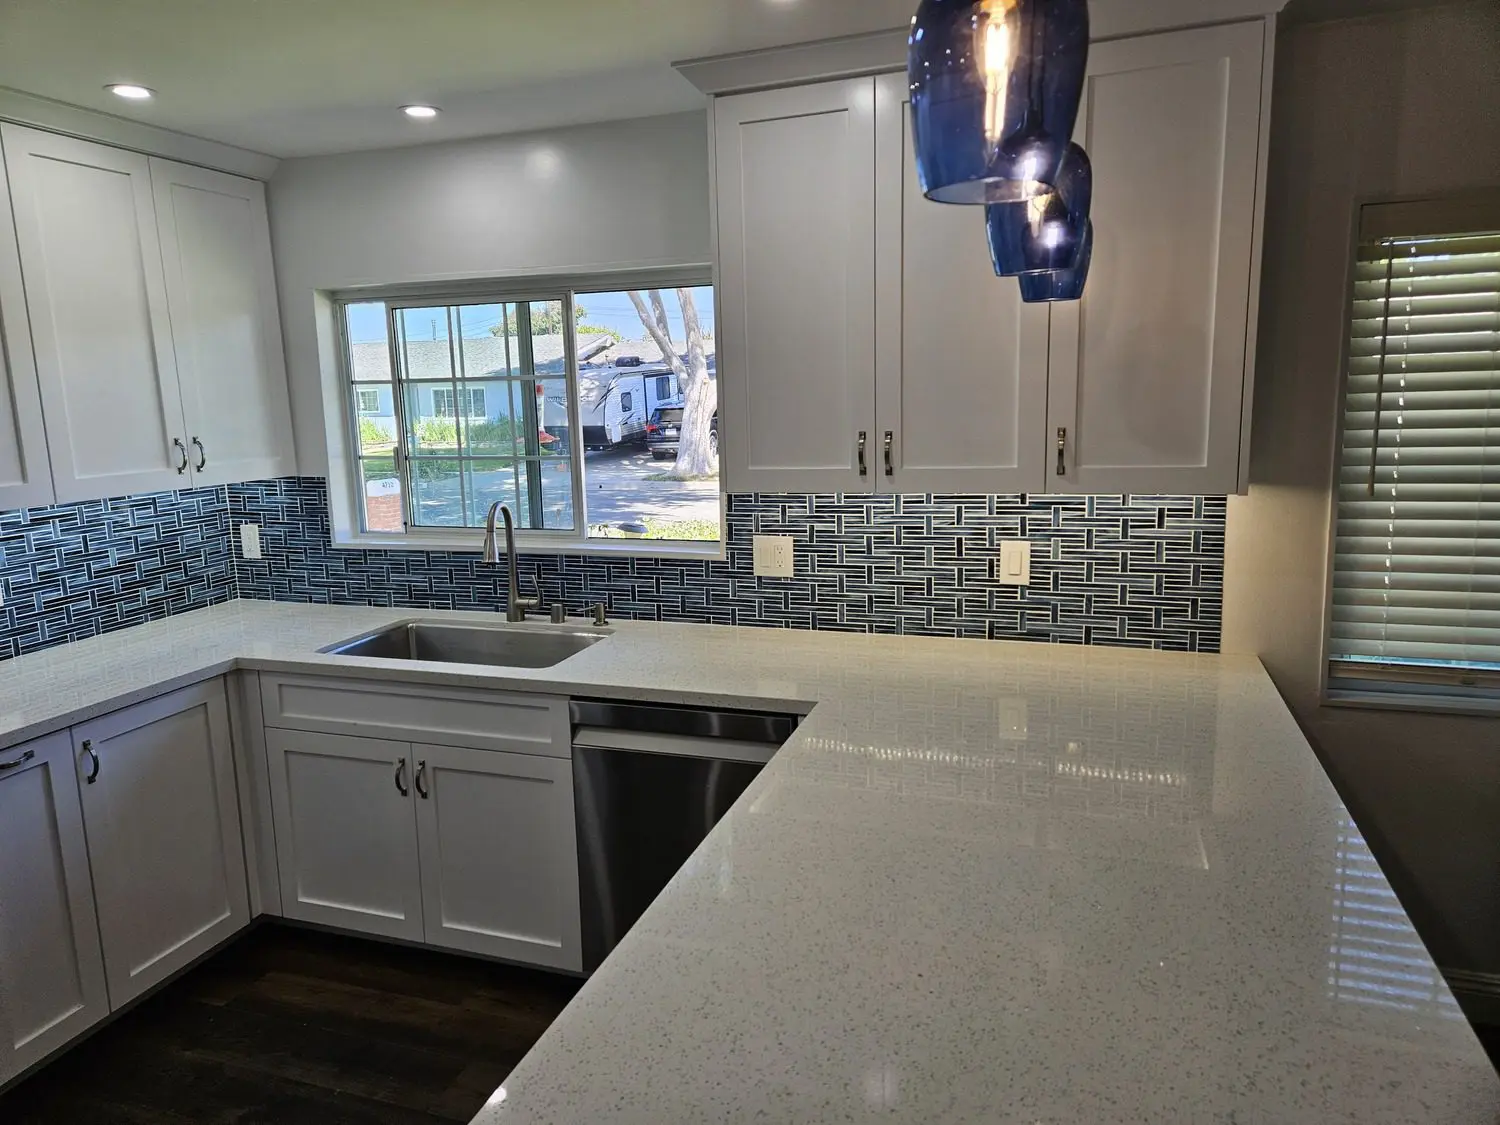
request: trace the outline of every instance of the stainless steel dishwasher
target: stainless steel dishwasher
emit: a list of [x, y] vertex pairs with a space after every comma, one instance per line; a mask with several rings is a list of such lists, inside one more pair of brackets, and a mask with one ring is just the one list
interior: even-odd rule
[[574, 785], [580, 873], [584, 970], [591, 971], [599, 965], [795, 729], [797, 716], [582, 700], [571, 703]]

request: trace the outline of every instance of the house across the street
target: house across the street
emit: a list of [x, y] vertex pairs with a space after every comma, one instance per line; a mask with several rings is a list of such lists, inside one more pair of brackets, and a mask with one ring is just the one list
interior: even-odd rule
[[[566, 449], [571, 433], [566, 396], [564, 338], [561, 334], [530, 337], [534, 377], [521, 377], [524, 368], [518, 337], [488, 336], [461, 339], [456, 349], [446, 339], [405, 341], [402, 352], [403, 377], [413, 399], [406, 404], [407, 424], [419, 431], [425, 421], [500, 422], [514, 417], [528, 418], [530, 401], [538, 407], [530, 422], [537, 427], [539, 444]], [[646, 424], [657, 407], [680, 400], [683, 388], [653, 340], [616, 341], [609, 335], [582, 334], [578, 339], [578, 415], [586, 449], [604, 449], [644, 440]], [[395, 437], [398, 424], [394, 404], [390, 349], [384, 341], [351, 345], [355, 405], [360, 421]], [[715, 358], [711, 350], [707, 358], [710, 377], [715, 375]]]

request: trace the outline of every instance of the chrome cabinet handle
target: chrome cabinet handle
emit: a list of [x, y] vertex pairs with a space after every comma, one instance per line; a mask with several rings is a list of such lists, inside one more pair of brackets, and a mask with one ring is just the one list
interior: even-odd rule
[[397, 764], [394, 777], [395, 785], [399, 793], [404, 797], [408, 796], [410, 791], [404, 780], [407, 762], [406, 758], [401, 758]]
[[90, 758], [90, 769], [85, 779], [87, 784], [93, 784], [97, 781], [100, 770], [100, 760], [93, 747], [92, 740], [85, 740], [82, 744], [82, 751]]
[[176, 470], [178, 475], [184, 475], [187, 471], [189, 463], [189, 458], [187, 449], [181, 439], [173, 437], [173, 444], [180, 453], [181, 459], [179, 464]]
[[27, 750], [18, 758], [12, 761], [0, 763], [0, 773], [16, 769], [35, 758], [35, 750]]
[[858, 443], [857, 447], [858, 459], [858, 472], [861, 477], [867, 476], [866, 450], [867, 440], [867, 431], [860, 431], [858, 435]]
[[887, 430], [884, 435], [884, 468], [885, 474], [888, 478], [894, 476], [893, 461], [893, 431]]
[[1065, 461], [1067, 432], [1066, 428], [1060, 427], [1057, 431], [1057, 452], [1056, 475], [1061, 476], [1066, 475], [1066, 465]]
[[194, 436], [191, 440], [192, 445], [195, 446], [199, 454], [199, 459], [197, 463], [194, 467], [196, 472], [202, 472], [206, 467], [206, 452], [202, 443], [198, 437]]
[[427, 764], [426, 760], [419, 760], [416, 771], [414, 780], [417, 791], [421, 798], [425, 800], [430, 799], [430, 792], [424, 785], [424, 779], [427, 768]]

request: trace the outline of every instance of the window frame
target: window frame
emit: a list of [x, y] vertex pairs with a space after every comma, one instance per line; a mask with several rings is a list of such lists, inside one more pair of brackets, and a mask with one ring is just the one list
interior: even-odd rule
[[1334, 657], [1332, 652], [1336, 556], [1339, 521], [1339, 474], [1345, 436], [1346, 406], [1349, 390], [1356, 280], [1361, 244], [1374, 238], [1456, 234], [1500, 229], [1500, 190], [1485, 190], [1440, 196], [1365, 197], [1356, 200], [1349, 224], [1341, 308], [1338, 387], [1328, 477], [1329, 495], [1322, 627], [1319, 654], [1319, 701], [1324, 706], [1492, 717], [1500, 714], [1500, 671], [1408, 662], [1395, 671], [1388, 665]]
[[[563, 274], [545, 273], [323, 290], [317, 292], [319, 317], [333, 336], [335, 369], [324, 373], [325, 416], [340, 421], [327, 432], [332, 545], [339, 548], [478, 553], [483, 533], [477, 528], [416, 527], [409, 524], [409, 470], [405, 445], [406, 408], [396, 374], [399, 362], [390, 325], [396, 310], [443, 304], [563, 302], [564, 323], [571, 325], [575, 299], [598, 293], [650, 288], [713, 287], [716, 324], [720, 298], [713, 268], [706, 263]], [[385, 303], [393, 404], [398, 440], [395, 452], [402, 488], [403, 532], [372, 530], [366, 527], [358, 425], [360, 416], [348, 330], [347, 305], [374, 302]], [[575, 441], [571, 475], [576, 528], [569, 530], [516, 529], [517, 548], [521, 553], [715, 559], [726, 558], [728, 502], [721, 475], [719, 487], [719, 536], [717, 540], [590, 539], [586, 499], [586, 468], [582, 441]], [[568, 418], [571, 432], [580, 436], [579, 375], [574, 331], [563, 333]]]

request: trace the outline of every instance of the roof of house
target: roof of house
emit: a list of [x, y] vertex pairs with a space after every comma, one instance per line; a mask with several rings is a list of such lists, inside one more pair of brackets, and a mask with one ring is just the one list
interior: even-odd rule
[[[660, 349], [652, 338], [632, 340], [611, 341], [607, 347], [588, 359], [588, 364], [596, 366], [611, 366], [621, 357], [639, 357], [643, 366], [664, 366], [665, 362]], [[710, 338], [705, 340], [705, 348], [708, 358], [713, 361], [715, 340]], [[685, 360], [685, 351], [680, 353]]]
[[[463, 375], [471, 380], [519, 370], [519, 341], [517, 337], [484, 336], [461, 339]], [[457, 356], [450, 354], [449, 340], [408, 340], [405, 345], [409, 379], [447, 379], [452, 377]], [[353, 343], [350, 348], [354, 382], [389, 382], [391, 378], [389, 350], [385, 342]], [[564, 372], [564, 336], [557, 334], [530, 337], [536, 373], [546, 376], [561, 376]], [[611, 337], [604, 335], [583, 335], [577, 340], [580, 356], [591, 356], [611, 344]], [[660, 356], [653, 346], [652, 355]]]

